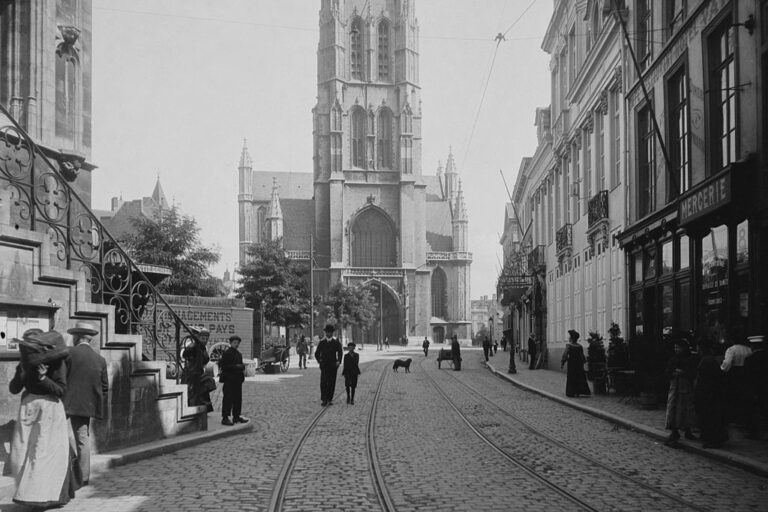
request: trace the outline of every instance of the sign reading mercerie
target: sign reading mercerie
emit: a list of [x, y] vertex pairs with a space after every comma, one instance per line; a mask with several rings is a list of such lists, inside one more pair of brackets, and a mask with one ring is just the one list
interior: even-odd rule
[[731, 198], [731, 174], [728, 173], [693, 191], [682, 199], [679, 204], [679, 224], [683, 225], [691, 221], [715, 210], [729, 203]]

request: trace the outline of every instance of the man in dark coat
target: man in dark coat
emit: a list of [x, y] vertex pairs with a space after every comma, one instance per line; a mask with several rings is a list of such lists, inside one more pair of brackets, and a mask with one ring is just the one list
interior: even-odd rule
[[[230, 346], [224, 351], [219, 362], [220, 370], [220, 380], [223, 384], [222, 415], [222, 425], [232, 426], [237, 423], [246, 423], [250, 420], [241, 416], [242, 402], [242, 387], [245, 376], [245, 368], [242, 355], [238, 349], [242, 339], [238, 335], [234, 335], [229, 338]], [[233, 416], [232, 420], [228, 419], [231, 413]]]
[[486, 362], [490, 361], [489, 360], [489, 353], [491, 350], [492, 345], [491, 344], [489, 338], [486, 336], [483, 341], [482, 346], [484, 357]]
[[457, 338], [457, 335], [454, 334], [452, 338], [451, 345], [451, 354], [454, 365], [453, 371], [461, 371], [461, 360], [460, 345]]
[[201, 405], [206, 406], [208, 412], [213, 412], [213, 407], [210, 398], [210, 393], [203, 381], [205, 374], [205, 369], [210, 359], [206, 348], [210, 335], [209, 330], [204, 327], [198, 326], [190, 326], [189, 331], [192, 336], [186, 347], [183, 350], [181, 355], [184, 362], [182, 374], [182, 383], [188, 384], [188, 404], [192, 406]]
[[320, 385], [322, 406], [332, 405], [332, 401], [334, 394], [338, 368], [342, 362], [343, 350], [342, 346], [338, 339], [333, 336], [335, 329], [334, 325], [328, 324], [324, 330], [325, 337], [320, 340], [315, 351], [315, 357], [320, 367], [321, 373]]
[[67, 388], [64, 398], [65, 411], [70, 420], [75, 437], [77, 448], [78, 461], [82, 474], [83, 486], [88, 484], [90, 473], [90, 418], [103, 418], [104, 400], [109, 388], [106, 360], [95, 351], [90, 344], [91, 340], [99, 331], [91, 324], [86, 322], [78, 321], [75, 327], [66, 331], [73, 336], [73, 344], [67, 364]]
[[528, 345], [529, 365], [529, 369], [533, 370], [536, 369], [537, 345], [535, 335], [534, 333], [531, 333], [528, 339]]
[[422, 345], [422, 347], [426, 358], [428, 355], [428, 351], [430, 344], [430, 343], [427, 337], [425, 337], [423, 342]]

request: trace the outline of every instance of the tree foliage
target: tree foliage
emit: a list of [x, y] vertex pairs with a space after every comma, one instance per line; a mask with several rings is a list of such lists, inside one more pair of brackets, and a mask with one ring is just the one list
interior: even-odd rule
[[218, 262], [221, 257], [217, 249], [203, 246], [199, 234], [200, 230], [194, 218], [182, 214], [175, 206], [166, 210], [160, 209], [153, 218], [139, 217], [130, 220], [136, 232], [127, 236], [122, 240], [131, 256], [139, 263], [169, 267], [173, 273], [157, 286], [162, 293], [182, 295], [214, 296], [220, 295], [221, 281], [212, 276], [208, 270], [209, 266]]
[[248, 261], [239, 270], [237, 296], [245, 299], [246, 305], [257, 311], [261, 308], [261, 302], [264, 301], [264, 319], [272, 323], [289, 327], [302, 327], [307, 324], [309, 317], [309, 286], [307, 265], [294, 261], [287, 257], [280, 240], [254, 244], [247, 248]]
[[322, 299], [318, 309], [328, 322], [341, 328], [340, 332], [351, 326], [356, 326], [364, 330], [369, 328], [375, 320], [378, 307], [370, 288], [362, 286], [351, 287], [341, 283], [336, 283]]

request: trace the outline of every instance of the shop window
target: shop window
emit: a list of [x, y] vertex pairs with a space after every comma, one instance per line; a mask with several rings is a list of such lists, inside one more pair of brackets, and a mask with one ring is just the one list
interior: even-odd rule
[[661, 256], [661, 274], [663, 275], [672, 272], [673, 268], [673, 244], [672, 239], [663, 243], [662, 247]]
[[686, 269], [690, 267], [690, 246], [689, 239], [687, 235], [681, 235], [679, 239], [679, 263], [678, 270]]
[[749, 263], [749, 225], [748, 220], [746, 220], [737, 225], [736, 232], [736, 264], [739, 265], [743, 264], [745, 265]]
[[691, 330], [691, 286], [689, 281], [682, 281], [677, 283], [676, 306], [676, 315], [678, 323], [678, 328], [687, 331]]
[[728, 228], [724, 224], [710, 229], [709, 233], [703, 236], [701, 240], [701, 284], [703, 313], [708, 326], [725, 326], [727, 321], [728, 273]]
[[645, 253], [644, 264], [644, 276], [643, 276], [646, 280], [655, 278], [657, 273], [656, 266], [656, 253], [655, 249], [650, 249]]
[[641, 283], [643, 280], [643, 264], [642, 266], [643, 257], [642, 253], [635, 254], [633, 260], [634, 274], [634, 283]]
[[667, 332], [674, 327], [673, 291], [673, 287], [672, 284], [666, 284], [661, 287], [661, 300], [662, 322], [662, 332]]
[[639, 290], [632, 293], [632, 315], [634, 326], [634, 331], [635, 335], [642, 335], [644, 331], [643, 290]]

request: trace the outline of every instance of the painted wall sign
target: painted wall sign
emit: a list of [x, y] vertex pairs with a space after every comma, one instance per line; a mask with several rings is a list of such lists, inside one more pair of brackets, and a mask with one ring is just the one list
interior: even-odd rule
[[731, 173], [726, 174], [694, 190], [680, 200], [678, 216], [680, 225], [684, 225], [731, 202]]

